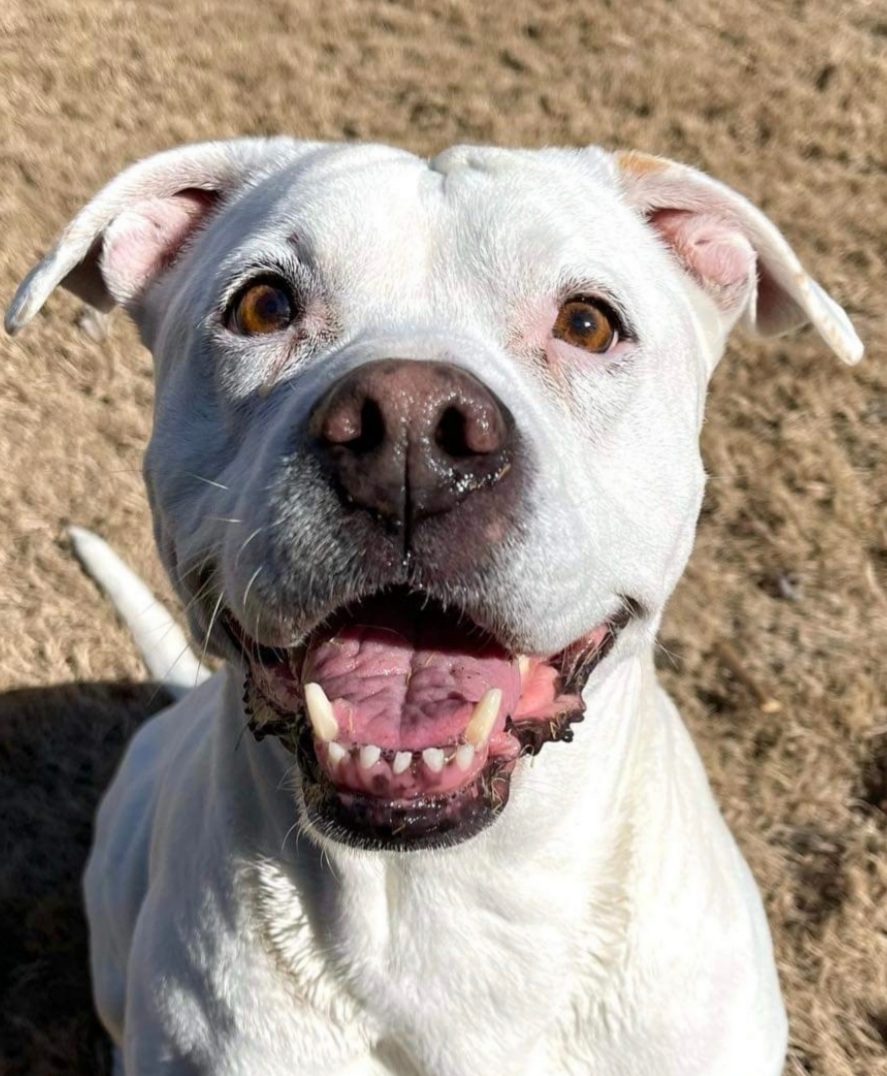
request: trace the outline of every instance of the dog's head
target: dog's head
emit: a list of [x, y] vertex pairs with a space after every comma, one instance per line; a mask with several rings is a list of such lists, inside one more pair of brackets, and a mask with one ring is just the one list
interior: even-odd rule
[[461, 147], [427, 161], [387, 147], [308, 144], [278, 138], [198, 145], [159, 155], [124, 172], [76, 217], [53, 252], [24, 281], [6, 319], [10, 331], [26, 323], [60, 282], [101, 310], [121, 302], [132, 314], [157, 361], [156, 416], [145, 471], [161, 554], [199, 641], [245, 670], [247, 710], [257, 735], [278, 734], [298, 756], [303, 807], [314, 828], [344, 840], [406, 849], [461, 839], [485, 825], [504, 806], [518, 758], [571, 735], [590, 675], [649, 642], [690, 551], [704, 483], [697, 441], [706, 386], [730, 330], [740, 319], [766, 333], [811, 322], [845, 362], [857, 361], [862, 349], [844, 314], [805, 273], [775, 226], [740, 196], [692, 169], [645, 155], [596, 149], [521, 151]]

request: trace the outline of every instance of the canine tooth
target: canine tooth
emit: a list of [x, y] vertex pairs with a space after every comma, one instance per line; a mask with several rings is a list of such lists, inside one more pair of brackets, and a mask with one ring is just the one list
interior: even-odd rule
[[490, 688], [475, 706], [465, 732], [465, 740], [476, 747], [480, 747], [488, 740], [497, 719], [502, 699], [502, 690], [497, 688]]
[[461, 771], [467, 771], [472, 764], [475, 756], [475, 749], [474, 745], [470, 743], [460, 745], [457, 749], [454, 756], [456, 764]]
[[401, 751], [395, 754], [392, 765], [393, 774], [398, 775], [406, 771], [412, 763], [412, 753]]
[[530, 669], [530, 658], [524, 654], [518, 657], [518, 666], [521, 679], [525, 679]]
[[378, 745], [368, 744], [361, 747], [359, 752], [360, 766], [364, 769], [368, 770], [378, 761], [381, 755], [381, 749]]
[[436, 748], [428, 748], [422, 751], [422, 757], [427, 767], [437, 774], [443, 769], [445, 758], [443, 750]]
[[310, 722], [315, 733], [322, 742], [329, 742], [335, 740], [339, 731], [332, 707], [322, 687], [317, 683], [304, 684], [304, 698]]
[[327, 747], [329, 760], [332, 766], [336, 766], [348, 755], [348, 750], [338, 742], [334, 740], [329, 742]]

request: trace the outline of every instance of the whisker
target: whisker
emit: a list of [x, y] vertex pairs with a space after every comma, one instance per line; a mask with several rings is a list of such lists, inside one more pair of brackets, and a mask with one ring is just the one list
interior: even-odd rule
[[252, 647], [254, 651], [254, 659], [258, 664], [261, 669], [267, 671], [267, 668], [264, 662], [258, 641], [259, 627], [259, 618], [260, 614], [257, 610], [254, 625], [254, 632], [252, 636]]
[[192, 564], [183, 571], [180, 571], [178, 575], [179, 582], [183, 582], [190, 576], [196, 573], [201, 575], [213, 557], [212, 551], [207, 551], [203, 559], [196, 563]]
[[[160, 691], [164, 689], [165, 685], [163, 681], [167, 679], [169, 675], [184, 655], [191, 649], [189, 644], [186, 643], [185, 647], [181, 651], [176, 659], [169, 666], [161, 682], [157, 684], [149, 699], [149, 705], [154, 702]], [[199, 677], [202, 661], [200, 665], [195, 676]], [[198, 687], [199, 679], [195, 679], [194, 687]]]
[[211, 587], [214, 580], [210, 576], [189, 599], [182, 609], [183, 613], [187, 615], [195, 604], [199, 602], [206, 592]]
[[212, 487], [225, 491], [229, 491], [229, 487], [218, 482], [204, 477], [192, 472], [184, 472], [187, 476], [204, 483]]
[[302, 823], [301, 819], [297, 819], [289, 828], [282, 839], [280, 848], [281, 854], [285, 854], [285, 849], [286, 843], [292, 833], [297, 829], [302, 828]]
[[219, 595], [212, 614], [210, 618], [208, 627], [205, 636], [200, 661], [203, 665], [205, 662], [209, 640], [216, 618], [222, 605], [224, 594], [224, 589], [220, 589]]
[[[257, 609], [255, 618], [254, 631], [251, 636], [248, 636], [251, 654], [249, 656], [250, 664], [258, 664], [259, 668], [264, 669], [266, 668], [258, 641], [260, 611]], [[263, 569], [264, 565], [260, 565], [253, 574], [246, 585], [243, 596], [242, 604], [245, 612], [249, 593], [255, 581]]]
[[260, 526], [249, 535], [243, 543], [235, 557], [234, 562], [235, 568], [241, 555], [244, 551], [247, 545], [256, 537], [261, 533], [264, 528]]
[[260, 565], [255, 571], [248, 582], [245, 588], [242, 601], [242, 606], [245, 610], [249, 593], [255, 581], [263, 569], [264, 565]]
[[680, 663], [676, 654], [666, 647], [657, 636], [653, 641], [653, 646], [656, 651], [664, 656], [672, 667], [676, 670], [680, 668]]

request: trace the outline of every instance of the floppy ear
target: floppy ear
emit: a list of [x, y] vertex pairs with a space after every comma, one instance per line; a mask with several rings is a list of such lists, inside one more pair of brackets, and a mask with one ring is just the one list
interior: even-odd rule
[[285, 138], [261, 139], [256, 138], [195, 144], [157, 154], [131, 166], [109, 183], [70, 223], [51, 252], [31, 270], [18, 289], [6, 313], [5, 326], [9, 334], [20, 330], [40, 309], [59, 283], [99, 311], [107, 311], [116, 303], [128, 303], [138, 298], [152, 281], [173, 263], [185, 244], [223, 199], [279, 167], [310, 145]]
[[864, 349], [846, 314], [805, 271], [784, 237], [766, 216], [738, 193], [695, 169], [663, 158], [632, 151], [614, 154], [624, 194], [656, 230], [684, 268], [728, 317], [739, 318], [761, 335], [779, 334], [810, 322], [837, 355], [848, 365], [858, 362]]

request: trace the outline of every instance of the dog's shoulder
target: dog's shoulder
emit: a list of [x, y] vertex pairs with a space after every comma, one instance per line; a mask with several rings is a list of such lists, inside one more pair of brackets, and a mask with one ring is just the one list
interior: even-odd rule
[[207, 751], [209, 721], [220, 686], [215, 677], [176, 704], [149, 719], [132, 739], [97, 814], [94, 840], [84, 878], [85, 903], [93, 928], [91, 940], [93, 974], [99, 1011], [112, 1034], [123, 1025], [126, 967], [133, 934], [152, 879], [151, 849], [168, 836], [156, 830], [197, 823], [200, 811], [184, 809], [175, 787], [191, 771], [202, 750]]

